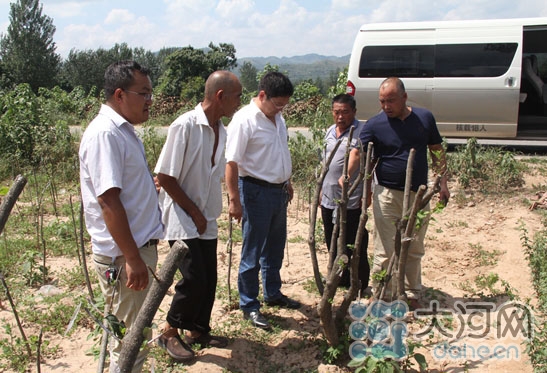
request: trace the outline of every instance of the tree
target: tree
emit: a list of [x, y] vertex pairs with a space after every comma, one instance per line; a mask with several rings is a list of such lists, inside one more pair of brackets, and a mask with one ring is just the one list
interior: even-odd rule
[[[277, 65], [271, 65], [268, 61], [264, 67], [262, 71], [258, 72], [256, 78], [257, 82], [257, 86], [263, 76], [267, 73], [270, 72], [279, 72], [279, 66]], [[286, 73], [285, 71], [285, 75], [289, 75]]]
[[[336, 80], [334, 85], [329, 88], [329, 92], [328, 95], [329, 97], [333, 97], [337, 95], [337, 94], [346, 93], [346, 84], [348, 80], [348, 69], [346, 66], [346, 68], [339, 72]], [[331, 79], [333, 78], [332, 76]]]
[[133, 59], [144, 66], [148, 67], [151, 71], [150, 77], [154, 86], [161, 73], [162, 62], [159, 56], [141, 47], [132, 49], [125, 43], [116, 44], [111, 48], [107, 50], [102, 48], [95, 50], [87, 50], [79, 51], [72, 48], [67, 59], [62, 65], [60, 76], [60, 82], [64, 89], [70, 90], [80, 86], [87, 94], [94, 86], [100, 90], [103, 86], [104, 80], [104, 72], [108, 65], [116, 61], [129, 59]]
[[193, 48], [192, 46], [188, 46], [176, 51], [167, 57], [166, 62], [167, 69], [166, 70], [160, 79], [158, 88], [160, 92], [168, 96], [179, 96], [185, 83], [192, 77], [201, 76], [208, 70], [205, 54], [203, 50]]
[[3, 76], [2, 80], [11, 86], [22, 83], [28, 83], [35, 93], [41, 87], [52, 88], [56, 83], [56, 79], [60, 64], [61, 58], [56, 52], [56, 45], [53, 40], [56, 29], [53, 23], [53, 19], [46, 15], [42, 15], [42, 6], [38, 0], [18, 0], [10, 5], [10, 23], [6, 35], [2, 35], [0, 42], [0, 54]]
[[86, 50], [80, 51], [73, 49], [69, 53], [68, 57], [62, 65], [59, 80], [62, 87], [67, 90], [71, 90], [79, 86], [83, 88], [86, 93], [90, 91], [93, 87], [102, 88], [104, 77], [104, 72], [109, 63], [100, 61], [100, 50], [95, 51], [91, 50]]
[[[218, 70], [229, 70], [237, 66], [237, 60], [235, 56], [236, 52], [235, 48], [233, 44], [221, 43], [217, 47], [211, 42], [208, 46], [209, 50], [207, 53], [207, 63], [210, 71], [207, 75], [211, 72]], [[206, 75], [201, 77], [206, 78]]]
[[250, 62], [246, 60], [240, 69], [240, 80], [242, 85], [247, 91], [252, 92], [256, 91], [258, 87], [257, 75], [258, 71], [256, 67]]
[[[175, 51], [166, 58], [165, 63], [166, 67], [165, 71], [159, 80], [159, 85], [158, 90], [163, 94], [169, 96], [180, 96], [185, 84], [190, 83], [194, 85], [201, 80], [195, 78], [202, 78], [203, 83], [211, 73], [217, 70], [228, 70], [236, 66], [237, 62], [235, 55], [236, 50], [232, 44], [227, 44], [221, 43], [217, 46], [210, 42], [207, 53], [202, 49], [196, 49], [192, 46], [188, 46]], [[198, 90], [192, 89], [192, 91], [203, 91], [204, 87], [204, 82], [199, 88]], [[195, 97], [183, 97], [189, 99]]]
[[314, 84], [311, 80], [306, 80], [301, 82], [296, 85], [292, 99], [294, 102], [299, 101], [307, 100], [313, 97], [320, 95], [320, 89], [316, 86]]

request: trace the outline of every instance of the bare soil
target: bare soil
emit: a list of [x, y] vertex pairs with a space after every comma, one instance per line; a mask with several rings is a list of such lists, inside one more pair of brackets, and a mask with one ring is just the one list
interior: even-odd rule
[[[216, 372], [350, 372], [346, 365], [349, 360], [347, 351], [343, 351], [340, 359], [330, 365], [325, 362], [321, 348], [322, 332], [316, 310], [320, 297], [313, 287], [313, 275], [308, 244], [308, 204], [303, 197], [291, 203], [289, 214], [288, 241], [282, 274], [284, 294], [303, 302], [300, 310], [285, 310], [264, 306], [262, 310], [275, 326], [273, 332], [259, 330], [242, 321], [241, 311], [227, 305], [227, 284], [228, 257], [225, 246], [227, 224], [223, 223], [224, 231], [219, 244], [219, 284], [213, 316], [214, 332], [229, 337], [230, 343], [226, 349], [204, 348], [198, 352], [196, 362], [186, 366], [178, 365], [168, 369], [169, 360], [163, 351], [154, 347], [149, 359], [149, 367], [155, 371]], [[495, 286], [504, 294], [501, 279], [510, 285], [510, 291], [523, 300], [534, 297], [529, 269], [520, 240], [520, 225], [524, 224], [530, 235], [542, 227], [539, 214], [528, 209], [529, 205], [524, 199], [537, 200], [532, 185], [542, 184], [538, 177], [527, 176], [526, 186], [504, 198], [494, 198], [457, 192], [457, 186], [451, 183], [452, 199], [444, 211], [434, 216], [426, 237], [426, 254], [423, 260], [423, 282], [426, 288], [423, 303], [437, 298], [442, 308], [451, 308], [456, 301], [481, 300], [480, 296], [462, 288], [466, 282], [473, 285], [477, 275], [497, 274], [500, 279]], [[77, 327], [68, 337], [47, 336], [51, 344], [60, 347], [56, 358], [45, 358], [41, 365], [43, 372], [96, 372], [97, 361], [88, 353], [96, 341], [90, 338], [91, 329], [90, 325]], [[418, 351], [426, 356], [430, 372], [532, 372], [532, 368], [524, 351], [525, 347], [517, 340], [522, 355], [519, 360], [504, 360], [493, 357], [478, 361], [468, 357], [458, 361], [448, 358], [437, 360], [433, 355], [433, 344]], [[48, 262], [54, 274], [60, 277], [63, 268], [77, 266], [77, 261], [66, 259], [53, 259]], [[236, 291], [240, 242], [235, 242], [233, 248], [231, 287]], [[172, 295], [170, 291], [156, 316], [156, 324], [162, 323]], [[327, 257], [325, 245], [321, 242], [317, 252], [322, 270], [326, 273]], [[0, 319], [14, 319], [10, 308], [5, 303], [0, 312]], [[169, 248], [163, 241], [160, 245], [160, 264]], [[475, 342], [465, 336], [454, 342], [461, 346]], [[484, 340], [488, 346], [500, 343], [489, 334]], [[412, 317], [407, 320], [415, 328], [423, 327]], [[498, 305], [507, 300], [506, 296], [500, 296], [493, 301]], [[368, 219], [370, 232], [374, 229], [372, 219]], [[340, 289], [334, 302], [336, 303], [344, 290]], [[228, 221], [224, 214], [219, 221]], [[24, 325], [32, 330], [34, 326]], [[82, 286], [81, 293], [87, 292]]]

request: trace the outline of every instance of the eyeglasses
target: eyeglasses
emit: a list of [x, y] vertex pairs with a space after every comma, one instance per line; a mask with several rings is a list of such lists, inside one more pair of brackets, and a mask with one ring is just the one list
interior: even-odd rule
[[145, 101], [149, 101], [153, 100], [153, 94], [151, 93], [146, 93], [138, 92], [130, 90], [124, 90], [124, 91], [138, 95], [139, 95], [144, 98]]
[[284, 104], [279, 104], [275, 102], [272, 98], [268, 98], [277, 110], [281, 110], [287, 106], [288, 104], [288, 102]]
[[351, 114], [351, 111], [347, 110], [334, 110], [333, 113], [336, 116], [343, 115], [343, 116]]

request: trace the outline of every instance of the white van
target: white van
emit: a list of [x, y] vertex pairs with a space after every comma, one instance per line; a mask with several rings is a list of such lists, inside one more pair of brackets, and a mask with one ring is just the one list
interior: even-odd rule
[[370, 24], [363, 25], [357, 35], [351, 55], [348, 72], [347, 92], [355, 96], [357, 103], [357, 116], [364, 121], [379, 112], [378, 89], [385, 77], [396, 76], [403, 80], [408, 94], [408, 105], [428, 108], [434, 113], [441, 135], [448, 137], [463, 137], [518, 139], [547, 139], [547, 18], [473, 21], [452, 21]]

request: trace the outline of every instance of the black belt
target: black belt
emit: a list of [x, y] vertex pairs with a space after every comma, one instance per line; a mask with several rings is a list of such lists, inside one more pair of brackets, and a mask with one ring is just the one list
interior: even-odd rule
[[286, 182], [280, 183], [270, 183], [266, 181], [254, 178], [249, 176], [241, 177], [241, 178], [246, 181], [257, 185], [279, 189], [284, 188], [286, 184]]
[[146, 242], [142, 247], [141, 245], [141, 249], [143, 247], [154, 246], [158, 244], [159, 242], [159, 240], [157, 239], [150, 239], [150, 240]]

